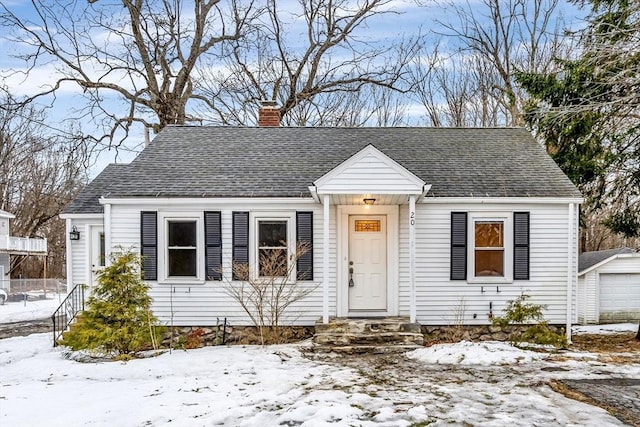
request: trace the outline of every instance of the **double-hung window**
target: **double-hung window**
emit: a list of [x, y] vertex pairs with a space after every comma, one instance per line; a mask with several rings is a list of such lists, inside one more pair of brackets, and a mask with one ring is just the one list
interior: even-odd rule
[[295, 265], [291, 264], [296, 261], [294, 256], [296, 239], [295, 232], [295, 213], [258, 212], [252, 213], [251, 240], [253, 244], [250, 256], [251, 273], [252, 277], [287, 277], [292, 274], [291, 280], [295, 280]]
[[474, 224], [474, 271], [475, 277], [505, 277], [505, 272], [504, 221], [498, 220], [477, 220]]
[[204, 283], [205, 278], [204, 245], [204, 222], [202, 213], [178, 212], [169, 212], [165, 213], [159, 212], [158, 222], [162, 227], [158, 237], [160, 261], [159, 266], [159, 280], [174, 283]]
[[167, 265], [168, 277], [197, 277], [197, 221], [193, 220], [177, 220], [169, 219], [167, 222], [168, 243], [167, 250]]
[[288, 222], [285, 220], [258, 220], [258, 251], [259, 277], [282, 277], [286, 276], [289, 269], [288, 242], [287, 230]]
[[468, 268], [469, 280], [473, 282], [504, 282], [511, 282], [513, 278], [513, 223], [511, 214], [506, 215], [486, 213], [469, 213], [469, 234], [470, 256]]

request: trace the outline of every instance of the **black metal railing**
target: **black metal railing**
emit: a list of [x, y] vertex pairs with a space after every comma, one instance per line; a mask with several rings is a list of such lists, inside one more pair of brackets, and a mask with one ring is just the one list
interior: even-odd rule
[[53, 346], [56, 347], [59, 339], [73, 321], [78, 313], [84, 310], [85, 298], [85, 291], [86, 285], [82, 284], [77, 284], [72, 290], [56, 310], [51, 317], [53, 322]]

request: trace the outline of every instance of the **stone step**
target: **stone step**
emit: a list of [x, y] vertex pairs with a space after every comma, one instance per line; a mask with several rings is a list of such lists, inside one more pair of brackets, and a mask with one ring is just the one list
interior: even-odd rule
[[421, 333], [420, 329], [420, 325], [407, 323], [403, 324], [373, 323], [357, 323], [355, 324], [338, 324], [316, 325], [316, 332], [321, 333], [366, 333], [393, 332]]
[[313, 340], [315, 344], [324, 345], [383, 345], [408, 344], [423, 345], [424, 339], [422, 334], [399, 332], [382, 332], [378, 333], [363, 333], [359, 334], [347, 333], [316, 333]]
[[410, 323], [408, 317], [387, 317], [385, 318], [331, 318], [327, 325], [319, 321], [315, 324], [314, 345], [315, 351], [324, 352], [337, 352], [354, 354], [361, 353], [380, 353], [402, 351], [423, 347], [424, 339], [419, 323]]
[[332, 352], [344, 354], [382, 354], [406, 352], [423, 347], [420, 345], [407, 345], [385, 345], [381, 346], [371, 345], [357, 345], [335, 346], [321, 346], [315, 345], [311, 350], [317, 353], [332, 353]]
[[317, 333], [331, 332], [338, 333], [355, 333], [378, 332], [404, 332], [421, 333], [421, 326], [417, 323], [410, 323], [408, 318], [398, 317], [391, 318], [371, 319], [330, 319], [329, 323], [325, 324], [320, 321], [316, 322], [315, 329]]

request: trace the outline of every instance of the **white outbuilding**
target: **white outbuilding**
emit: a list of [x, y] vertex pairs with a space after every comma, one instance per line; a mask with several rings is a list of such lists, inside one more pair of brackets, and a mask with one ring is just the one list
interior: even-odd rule
[[578, 319], [581, 324], [594, 323], [608, 323], [634, 321], [640, 320], [640, 252], [630, 248], [625, 247], [600, 251], [586, 252], [580, 255], [579, 260], [578, 286], [576, 298]]

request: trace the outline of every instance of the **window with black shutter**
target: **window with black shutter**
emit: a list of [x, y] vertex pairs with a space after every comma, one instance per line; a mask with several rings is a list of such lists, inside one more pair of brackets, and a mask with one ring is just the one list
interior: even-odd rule
[[467, 276], [467, 212], [451, 212], [451, 263], [450, 280], [466, 280]]
[[143, 280], [157, 280], [157, 212], [153, 211], [141, 211], [141, 249], [143, 276]]
[[232, 249], [233, 275], [233, 280], [246, 280], [248, 277], [240, 277], [239, 272], [242, 271], [248, 273], [249, 253], [249, 212], [233, 212], [232, 223], [232, 229], [233, 235], [232, 240], [233, 244]]
[[529, 280], [530, 260], [530, 216], [529, 212], [514, 212], [514, 280]]
[[222, 247], [221, 224], [221, 212], [204, 212], [205, 240], [206, 279], [207, 280], [222, 280]]
[[297, 280], [313, 280], [313, 212], [297, 212], [296, 217], [296, 246], [298, 251], [302, 251], [298, 254], [296, 267], [297, 273]]

